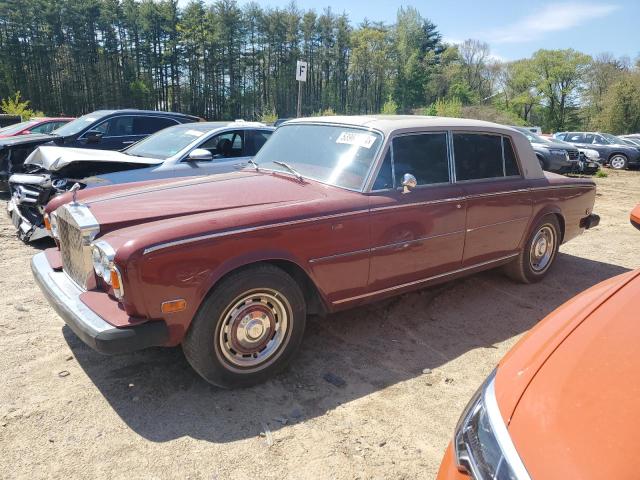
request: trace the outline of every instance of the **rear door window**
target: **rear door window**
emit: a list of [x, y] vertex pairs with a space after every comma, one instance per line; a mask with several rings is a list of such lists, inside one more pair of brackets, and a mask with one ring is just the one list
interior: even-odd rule
[[178, 122], [172, 119], [164, 117], [150, 116], [147, 117], [143, 116], [133, 117], [133, 135], [149, 135], [165, 128], [176, 125]]
[[249, 156], [253, 156], [259, 151], [269, 138], [273, 132], [269, 130], [247, 130], [245, 133], [245, 155]]
[[447, 133], [422, 133], [399, 136], [393, 139], [393, 164], [395, 172], [395, 185], [401, 185], [403, 176], [409, 174], [415, 176], [418, 185], [445, 183], [449, 182], [449, 171]]
[[504, 164], [505, 176], [519, 176], [521, 175], [514, 150], [510, 139], [506, 135], [503, 139]]
[[456, 178], [459, 181], [464, 181], [503, 177], [504, 173], [502, 146], [502, 136], [498, 135], [473, 133], [454, 133], [453, 138], [455, 160]]

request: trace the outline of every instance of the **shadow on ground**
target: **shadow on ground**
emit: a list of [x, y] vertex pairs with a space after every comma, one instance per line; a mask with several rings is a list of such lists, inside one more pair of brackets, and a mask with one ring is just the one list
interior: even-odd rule
[[[207, 385], [190, 367], [179, 349], [155, 349], [114, 357], [101, 356], [87, 347], [65, 326], [63, 332], [79, 363], [112, 407], [131, 429], [151, 441], [162, 442], [185, 436], [216, 442], [228, 442], [256, 435], [264, 422], [277, 429], [282, 418], [291, 424], [321, 415], [329, 410], [384, 388], [419, 376], [425, 368], [435, 369], [475, 348], [494, 348], [495, 344], [528, 330], [547, 314], [579, 292], [605, 279], [628, 270], [621, 267], [560, 253], [554, 268], [543, 282], [533, 285], [513, 284], [498, 271], [492, 271], [324, 318], [310, 318], [301, 353], [288, 370], [265, 384], [247, 389], [226, 391]], [[323, 379], [328, 372], [345, 380], [346, 386], [337, 387]]]

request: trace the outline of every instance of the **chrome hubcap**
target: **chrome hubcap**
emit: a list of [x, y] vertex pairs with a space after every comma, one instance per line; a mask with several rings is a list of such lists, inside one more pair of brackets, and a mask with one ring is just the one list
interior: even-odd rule
[[555, 249], [555, 233], [552, 227], [545, 225], [537, 232], [531, 245], [530, 254], [530, 264], [533, 270], [537, 272], [542, 272], [549, 266]]
[[290, 321], [290, 307], [287, 301], [275, 291], [266, 290], [251, 292], [246, 292], [231, 303], [224, 313], [224, 319], [218, 335], [218, 347], [224, 358], [231, 366], [248, 369], [253, 369], [264, 366], [276, 357], [287, 338]]

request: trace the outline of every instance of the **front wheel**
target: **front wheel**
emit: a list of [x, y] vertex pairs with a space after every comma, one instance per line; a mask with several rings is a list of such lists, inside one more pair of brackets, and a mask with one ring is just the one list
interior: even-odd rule
[[231, 274], [212, 290], [197, 313], [183, 342], [185, 356], [194, 369], [207, 381], [222, 388], [244, 387], [263, 382], [285, 366], [299, 347], [303, 336], [306, 320], [306, 308], [303, 294], [299, 286], [286, 272], [272, 265], [265, 264], [244, 269]]
[[559, 248], [560, 240], [560, 229], [558, 221], [555, 216], [550, 215], [543, 218], [536, 226], [533, 230], [525, 246], [517, 258], [505, 267], [506, 273], [513, 279], [522, 283], [533, 283], [542, 280], [549, 270], [554, 262]]
[[626, 169], [628, 164], [628, 160], [626, 156], [621, 154], [617, 154], [612, 157], [611, 158], [609, 163], [611, 167], [612, 168], [618, 170], [622, 170]]

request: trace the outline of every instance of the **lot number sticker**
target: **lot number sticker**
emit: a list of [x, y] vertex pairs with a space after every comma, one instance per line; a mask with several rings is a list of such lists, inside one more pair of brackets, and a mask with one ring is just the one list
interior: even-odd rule
[[346, 144], [358, 146], [364, 148], [370, 149], [376, 139], [376, 136], [371, 134], [363, 133], [342, 132], [336, 141], [336, 143], [341, 144]]

